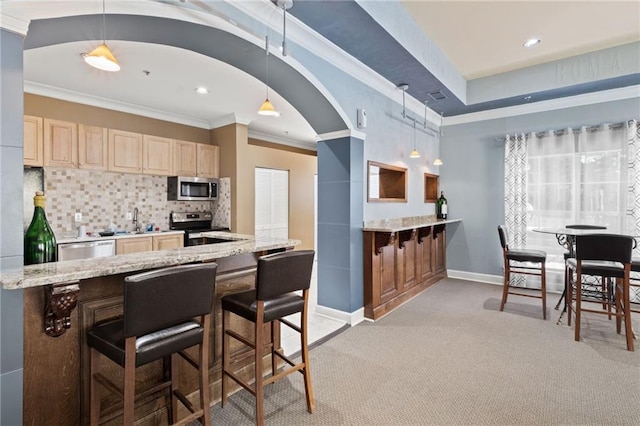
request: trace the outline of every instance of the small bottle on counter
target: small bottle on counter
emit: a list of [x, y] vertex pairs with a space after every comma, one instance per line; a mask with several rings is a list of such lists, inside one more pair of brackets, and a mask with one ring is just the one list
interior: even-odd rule
[[437, 208], [437, 218], [440, 219], [446, 220], [447, 219], [448, 207], [447, 200], [444, 196], [443, 191], [441, 191], [441, 195], [440, 196], [437, 200], [436, 206]]
[[56, 238], [47, 220], [45, 213], [45, 199], [43, 191], [36, 191], [34, 198], [34, 212], [32, 220], [24, 236], [24, 264], [26, 265], [53, 262], [57, 261], [56, 252]]

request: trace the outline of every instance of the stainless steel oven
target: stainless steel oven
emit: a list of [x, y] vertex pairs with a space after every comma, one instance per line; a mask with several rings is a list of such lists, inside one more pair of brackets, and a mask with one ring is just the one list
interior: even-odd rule
[[213, 213], [209, 212], [171, 212], [170, 217], [170, 230], [180, 230], [184, 231], [184, 247], [215, 243], [224, 241], [201, 236], [202, 232], [211, 231], [229, 231], [228, 228], [212, 226]]
[[213, 178], [191, 177], [174, 176], [168, 177], [167, 184], [167, 200], [172, 201], [212, 201], [217, 200], [218, 194], [219, 180]]

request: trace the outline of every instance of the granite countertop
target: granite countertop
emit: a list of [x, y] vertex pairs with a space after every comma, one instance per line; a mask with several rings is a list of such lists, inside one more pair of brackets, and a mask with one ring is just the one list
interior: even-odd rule
[[363, 231], [374, 232], [396, 232], [415, 228], [428, 227], [451, 223], [461, 222], [461, 219], [451, 219], [443, 220], [437, 219], [435, 215], [429, 215], [425, 216], [420, 216], [397, 218], [366, 221], [363, 226]]
[[165, 231], [152, 231], [136, 233], [135, 232], [125, 233], [117, 233], [111, 236], [100, 237], [98, 234], [85, 237], [62, 237], [61, 239], [57, 239], [56, 243], [59, 244], [75, 243], [97, 241], [131, 238], [149, 236], [163, 235], [180, 234], [184, 234], [184, 231], [163, 230]]
[[49, 284], [71, 284], [83, 279], [133, 272], [176, 265], [214, 260], [219, 258], [280, 248], [293, 247], [301, 244], [301, 240], [283, 239], [257, 239], [251, 235], [235, 234], [227, 232], [206, 232], [208, 236], [231, 240], [227, 243], [221, 243], [178, 248], [160, 251], [151, 251], [138, 253], [97, 258], [45, 263], [0, 271], [0, 283], [3, 289], [9, 290], [41, 286]]

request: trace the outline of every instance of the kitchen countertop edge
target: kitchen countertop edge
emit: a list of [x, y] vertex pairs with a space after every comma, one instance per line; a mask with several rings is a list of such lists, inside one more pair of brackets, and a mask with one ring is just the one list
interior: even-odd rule
[[77, 237], [67, 237], [56, 241], [57, 244], [67, 244], [88, 242], [101, 241], [113, 240], [131, 238], [150, 236], [166, 235], [179, 234], [184, 234], [184, 231], [178, 230], [167, 230], [165, 231], [153, 231], [137, 233], [117, 233], [111, 236], [99, 236]]
[[[84, 279], [134, 272], [183, 264], [203, 262], [236, 255], [297, 246], [301, 244], [301, 240], [287, 239], [256, 239], [252, 236], [224, 232], [224, 238], [231, 240], [226, 243], [211, 244], [187, 247], [158, 251], [149, 251], [131, 254], [85, 259], [29, 265], [0, 272], [0, 283], [5, 290], [11, 290], [42, 286], [52, 284], [72, 284]], [[208, 234], [219, 234], [213, 231]]]
[[362, 227], [363, 231], [370, 232], [395, 232], [412, 229], [426, 227], [430, 227], [444, 224], [461, 222], [463, 219], [450, 219], [448, 220], [443, 220], [431, 222], [425, 222], [408, 225], [399, 226], [381, 227]]

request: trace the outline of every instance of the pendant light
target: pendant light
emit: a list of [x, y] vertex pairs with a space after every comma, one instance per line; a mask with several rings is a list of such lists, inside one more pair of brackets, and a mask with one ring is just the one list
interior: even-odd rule
[[[440, 125], [438, 133], [438, 148], [439, 148], [441, 140], [443, 133], [443, 113], [441, 113], [440, 116]], [[438, 166], [444, 165], [443, 164], [442, 160], [438, 157], [434, 160], [433, 165]]]
[[111, 51], [106, 44], [105, 4], [105, 0], [103, 0], [103, 11], [102, 15], [103, 19], [103, 43], [89, 53], [82, 55], [86, 63], [98, 69], [112, 72], [119, 71], [120, 67], [116, 59]]
[[412, 158], [420, 158], [420, 153], [417, 151], [416, 146], [416, 124], [415, 119], [413, 124], [414, 142], [414, 146], [413, 150], [410, 154], [409, 157]]
[[269, 45], [268, 34], [265, 38], [265, 49], [266, 53], [265, 60], [265, 78], [266, 92], [266, 96], [265, 100], [258, 110], [258, 115], [273, 116], [278, 117], [280, 114], [271, 103], [269, 99], [269, 59]]
[[283, 56], [287, 56], [286, 35], [286, 20], [287, 10], [293, 6], [293, 0], [275, 0], [277, 6], [283, 9], [283, 31], [282, 52]]

